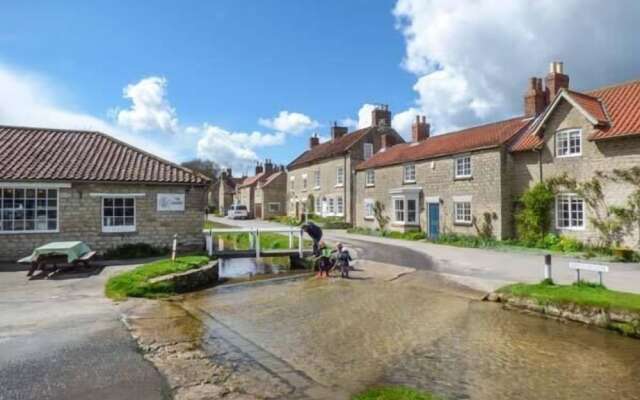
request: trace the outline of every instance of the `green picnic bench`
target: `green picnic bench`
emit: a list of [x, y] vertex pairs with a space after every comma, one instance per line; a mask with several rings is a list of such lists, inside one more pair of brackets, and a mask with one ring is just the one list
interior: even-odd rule
[[81, 241], [67, 241], [65, 242], [53, 242], [36, 248], [30, 256], [18, 260], [18, 263], [31, 265], [27, 276], [31, 277], [35, 271], [39, 270], [46, 271], [47, 266], [53, 266], [53, 271], [52, 275], [63, 269], [71, 269], [81, 266], [87, 268], [90, 266], [90, 262], [95, 258], [96, 252], [91, 250], [88, 245]]

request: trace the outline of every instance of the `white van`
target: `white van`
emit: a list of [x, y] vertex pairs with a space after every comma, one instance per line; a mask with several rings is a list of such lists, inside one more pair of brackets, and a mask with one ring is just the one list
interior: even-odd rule
[[246, 219], [250, 216], [249, 215], [247, 208], [245, 205], [237, 204], [233, 204], [235, 205], [230, 206], [227, 212], [227, 218], [234, 219]]

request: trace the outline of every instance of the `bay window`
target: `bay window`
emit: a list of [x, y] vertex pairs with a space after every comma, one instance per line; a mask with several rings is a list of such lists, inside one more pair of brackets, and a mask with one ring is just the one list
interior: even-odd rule
[[404, 199], [402, 198], [394, 198], [394, 222], [399, 223], [404, 223], [405, 218], [404, 205]]
[[418, 201], [421, 190], [420, 188], [409, 187], [409, 188], [394, 189], [390, 192], [392, 201], [393, 208], [392, 219], [394, 224], [407, 225], [418, 225], [419, 205]]
[[19, 187], [0, 187], [0, 233], [28, 232], [57, 232], [59, 219], [58, 208], [58, 189], [31, 187], [27, 188]]

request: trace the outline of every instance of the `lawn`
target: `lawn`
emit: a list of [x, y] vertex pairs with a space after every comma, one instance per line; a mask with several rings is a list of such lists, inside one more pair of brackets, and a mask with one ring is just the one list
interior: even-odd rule
[[155, 298], [176, 294], [172, 282], [154, 283], [148, 281], [156, 277], [173, 273], [182, 272], [199, 267], [208, 263], [210, 258], [203, 256], [185, 256], [179, 257], [174, 261], [167, 259], [156, 261], [151, 263], [145, 264], [130, 271], [125, 272], [110, 278], [107, 282], [105, 290], [106, 297], [116, 300], [121, 300], [130, 297], [140, 297]]
[[542, 282], [537, 284], [528, 284], [520, 283], [506, 286], [498, 290], [498, 292], [509, 294], [520, 297], [526, 297], [535, 299], [541, 304], [572, 304], [596, 307], [607, 309], [631, 311], [640, 311], [640, 295], [631, 293], [621, 292], [610, 290], [600, 285], [582, 282], [569, 285], [557, 285], [546, 282]]
[[393, 386], [391, 387], [383, 387], [370, 389], [351, 398], [354, 400], [437, 400], [437, 398], [427, 393], [418, 391], [414, 389], [397, 386]]

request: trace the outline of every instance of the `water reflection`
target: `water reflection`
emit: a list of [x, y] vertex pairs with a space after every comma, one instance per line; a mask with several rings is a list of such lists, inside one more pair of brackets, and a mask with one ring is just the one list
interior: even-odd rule
[[326, 280], [310, 280], [247, 288], [242, 290], [213, 292], [188, 299], [252, 341], [306, 373], [318, 382], [355, 392], [371, 384], [398, 383], [433, 391], [448, 399], [640, 399], [640, 341], [625, 338], [607, 331], [554, 321], [501, 309], [499, 305], [479, 302], [465, 292], [432, 274], [421, 272], [393, 282]]
[[291, 272], [289, 259], [285, 257], [269, 257], [267, 258], [262, 258], [259, 261], [254, 258], [238, 258], [226, 259], [219, 263], [219, 276], [222, 278], [242, 278], [265, 275], [274, 275]]

